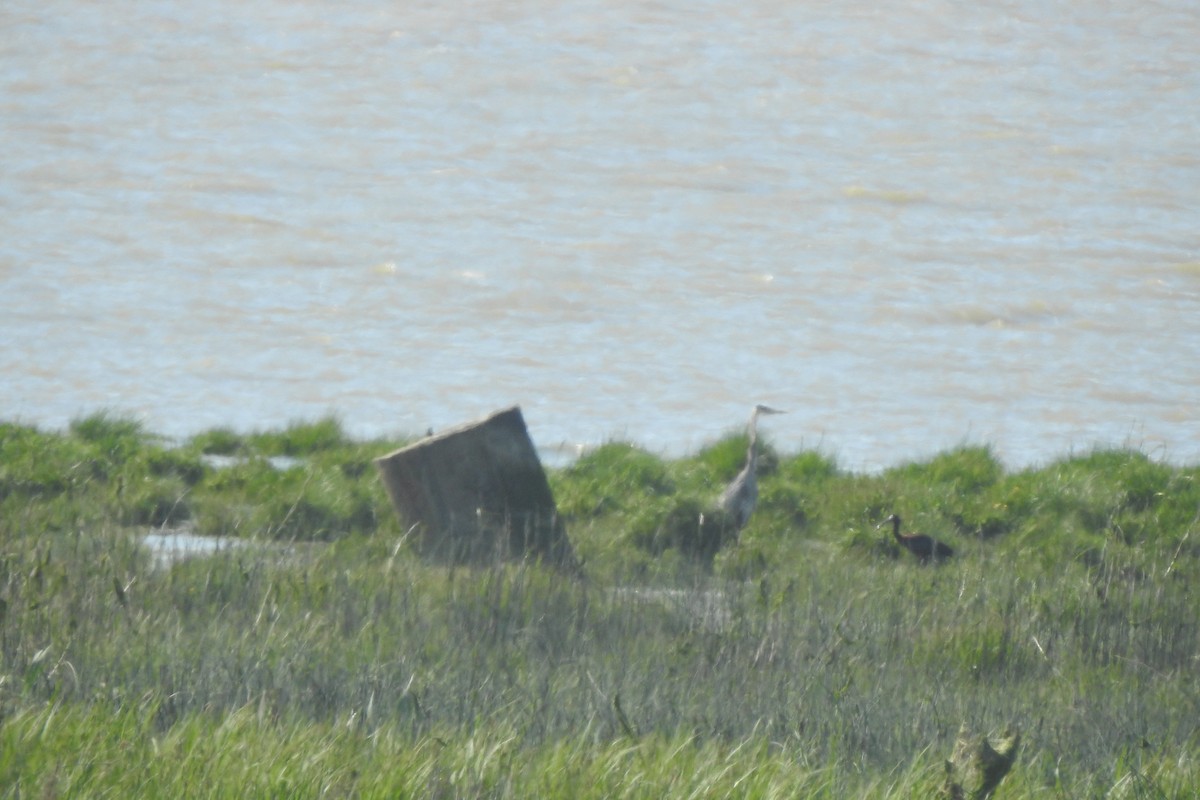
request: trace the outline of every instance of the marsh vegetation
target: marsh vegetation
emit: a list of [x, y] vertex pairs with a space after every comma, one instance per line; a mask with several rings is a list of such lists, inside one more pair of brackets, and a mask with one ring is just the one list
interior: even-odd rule
[[[759, 508], [736, 544], [711, 553], [696, 522], [740, 467], [748, 442], [735, 432], [690, 457], [666, 461], [627, 442], [606, 444], [549, 477], [586, 577], [519, 562], [463, 569], [425, 563], [413, 552], [380, 486], [371, 461], [402, 442], [349, 440], [333, 418], [257, 434], [212, 430], [183, 443], [166, 443], [128, 419], [97, 413], [58, 433], [0, 423], [0, 796], [643, 797], [927, 797], [935, 790], [960, 724], [982, 732], [1017, 725], [1024, 737], [1017, 763], [998, 797], [1193, 797], [1200, 791], [1200, 627], [1194, 589], [1200, 576], [1200, 468], [1166, 465], [1132, 450], [1095, 450], [1029, 470], [1007, 471], [986, 447], [968, 446], [876, 475], [850, 474], [820, 452], [759, 454]], [[141, 543], [147, 533], [172, 530], [258, 542], [164, 564]], [[954, 559], [923, 566], [876, 525], [895, 511], [909, 528], [953, 545]]]

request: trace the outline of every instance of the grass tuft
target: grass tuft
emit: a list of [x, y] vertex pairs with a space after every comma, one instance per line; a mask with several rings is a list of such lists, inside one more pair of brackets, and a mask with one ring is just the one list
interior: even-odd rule
[[352, 444], [345, 433], [340, 419], [335, 416], [328, 416], [312, 422], [291, 422], [282, 432], [260, 432], [247, 437], [248, 444], [261, 455], [296, 457], [309, 456], [345, 447]]

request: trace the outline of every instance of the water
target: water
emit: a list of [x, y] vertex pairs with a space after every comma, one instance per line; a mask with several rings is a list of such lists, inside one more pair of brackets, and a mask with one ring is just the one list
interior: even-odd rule
[[143, 546], [150, 551], [155, 565], [159, 567], [166, 567], [179, 561], [194, 557], [218, 554], [247, 545], [247, 540], [227, 537], [197, 535], [184, 531], [162, 531], [145, 534], [141, 541]]
[[742, 424], [756, 401], [790, 410], [762, 426], [777, 448], [821, 447], [847, 468], [872, 470], [964, 443], [990, 443], [1011, 466], [1035, 464], [1097, 445], [1129, 445], [1177, 462], [1200, 463], [1200, 137], [1200, 6], [1179, 1], [943, 3], [613, 2], [302, 3], [139, 3], [116, 12], [99, 3], [11, 0], [0, 11], [0, 149], [0, 417], [52, 427], [104, 407], [136, 415], [151, 429], [180, 438], [209, 427], [264, 428], [335, 412], [355, 436], [422, 434], [520, 403], [538, 446], [567, 449], [623, 437], [670, 456], [691, 451]]

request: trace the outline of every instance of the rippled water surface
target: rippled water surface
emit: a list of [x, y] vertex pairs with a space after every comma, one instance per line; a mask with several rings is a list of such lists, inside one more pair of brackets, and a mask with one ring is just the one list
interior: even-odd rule
[[208, 427], [263, 428], [337, 412], [354, 435], [417, 434], [520, 403], [536, 443], [549, 449], [627, 437], [666, 455], [688, 452], [740, 425], [759, 400], [791, 411], [763, 423], [768, 437], [784, 451], [819, 445], [850, 469], [873, 469], [966, 442], [988, 442], [1012, 465], [1034, 464], [1096, 445], [1132, 445], [1176, 461], [1200, 462], [1200, 7], [1191, 2], [818, 3], [814, 2], [364, 2], [341, 6], [301, 2], [104, 4], [10, 0], [0, 14], [0, 416], [53, 427], [103, 407], [134, 413], [156, 431], [182, 437]]

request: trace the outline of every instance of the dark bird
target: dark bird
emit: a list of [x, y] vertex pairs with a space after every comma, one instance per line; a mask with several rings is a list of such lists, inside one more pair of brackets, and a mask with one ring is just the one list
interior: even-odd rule
[[756, 445], [756, 426], [759, 415], [781, 414], [785, 412], [758, 403], [752, 412], [748, 426], [748, 435], [749, 441], [746, 462], [744, 467], [725, 489], [720, 498], [719, 505], [729, 516], [738, 532], [746, 525], [756, 506], [758, 494], [756, 471], [757, 450]]
[[924, 534], [901, 534], [901, 518], [895, 514], [891, 514], [879, 527], [891, 523], [894, 537], [899, 543], [923, 563], [933, 560], [937, 561], [954, 555], [953, 548]]

